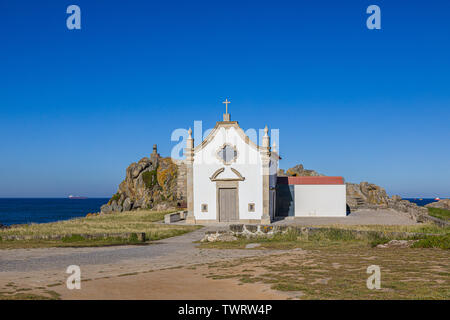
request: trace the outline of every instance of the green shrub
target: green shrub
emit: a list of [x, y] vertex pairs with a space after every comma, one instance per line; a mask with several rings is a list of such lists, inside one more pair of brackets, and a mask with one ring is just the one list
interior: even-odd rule
[[120, 195], [121, 194], [117, 193], [112, 196], [110, 202], [111, 200], [111, 202], [115, 200], [115, 201], [119, 201], [120, 199]]
[[143, 181], [147, 189], [150, 189], [154, 187], [157, 183], [157, 170], [155, 169], [156, 170], [147, 171], [142, 174]]
[[129, 238], [129, 241], [132, 242], [138, 242], [138, 237], [136, 233], [132, 233]]

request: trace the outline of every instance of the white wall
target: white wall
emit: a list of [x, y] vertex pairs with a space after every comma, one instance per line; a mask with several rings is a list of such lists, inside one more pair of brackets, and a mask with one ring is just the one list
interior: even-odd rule
[[[260, 154], [256, 149], [245, 142], [233, 127], [226, 130], [221, 126], [214, 139], [208, 143], [205, 147], [194, 154], [193, 176], [194, 208], [194, 215], [197, 220], [216, 220], [216, 182], [211, 181], [210, 178], [216, 170], [225, 167], [225, 171], [216, 178], [225, 178], [236, 177], [230, 168], [233, 168], [240, 172], [245, 179], [244, 181], [238, 181], [239, 187], [239, 219], [261, 219], [262, 213], [262, 170]], [[238, 151], [238, 156], [236, 161], [230, 165], [224, 165], [216, 156], [217, 151], [222, 147], [224, 143], [228, 143], [236, 147]], [[248, 212], [248, 203], [255, 203], [255, 212]], [[208, 212], [201, 212], [201, 204], [208, 204]]]
[[327, 217], [346, 216], [346, 189], [345, 185], [295, 185], [294, 189], [295, 195], [295, 216], [310, 216]]

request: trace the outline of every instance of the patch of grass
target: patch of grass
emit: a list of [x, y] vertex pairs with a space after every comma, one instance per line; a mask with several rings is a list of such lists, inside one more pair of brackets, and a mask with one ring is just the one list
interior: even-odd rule
[[[238, 249], [244, 249], [247, 244], [252, 243], [259, 243], [262, 245], [257, 249], [282, 249], [287, 250], [295, 248], [304, 248], [321, 246], [338, 245], [343, 242], [358, 244], [364, 244], [372, 247], [389, 242], [391, 240], [418, 240], [427, 238], [434, 239], [432, 235], [440, 235], [444, 236], [450, 234], [450, 229], [436, 226], [431, 225], [424, 225], [413, 228], [403, 228], [407, 226], [375, 226], [372, 230], [367, 226], [342, 226], [342, 228], [337, 227], [322, 227], [319, 229], [308, 232], [303, 232], [293, 228], [284, 233], [279, 233], [272, 236], [253, 237], [249, 238], [243, 237], [238, 237], [237, 241], [217, 242], [203, 242], [200, 246], [205, 248]], [[447, 245], [441, 242], [441, 246], [433, 246], [445, 249]], [[426, 231], [426, 233], [420, 233], [417, 231]], [[446, 239], [445, 236], [438, 239]], [[425, 242], [419, 242], [420, 245]], [[412, 234], [408, 233], [415, 232]]]
[[[422, 223], [424, 224], [406, 225], [344, 225], [336, 224], [328, 225], [327, 228], [338, 229], [350, 230], [367, 231], [373, 231], [386, 233], [395, 232], [421, 233], [438, 234], [444, 234], [450, 232], [450, 227], [441, 227], [436, 225], [432, 223]], [[325, 226], [313, 226], [318, 228], [322, 228]]]
[[52, 287], [59, 286], [63, 284], [62, 282], [58, 282], [60, 283], [55, 283], [47, 285], [47, 287]]
[[421, 239], [413, 244], [414, 249], [415, 248], [437, 248], [449, 250], [450, 248], [450, 234], [445, 234], [447, 235], [432, 236], [428, 236], [423, 239]]
[[[211, 263], [209, 278], [218, 279], [236, 278], [242, 283], [259, 283], [270, 285], [272, 289], [293, 294], [300, 292], [295, 296], [301, 299], [437, 299], [449, 300], [450, 296], [449, 266], [448, 264], [449, 254], [447, 250], [406, 248], [402, 249], [377, 249], [371, 248], [363, 241], [305, 241], [308, 250], [298, 251], [292, 251], [282, 254], [270, 255], [233, 260], [227, 264]], [[366, 286], [366, 281], [369, 276], [366, 272], [368, 266], [374, 264], [381, 267], [381, 290], [369, 290]], [[243, 275], [243, 270], [249, 271]]]
[[[145, 233], [149, 240], [157, 240], [175, 236], [190, 232], [200, 228], [200, 226], [188, 226], [159, 224], [153, 223], [163, 219], [165, 214], [170, 213], [175, 211], [157, 211], [143, 210], [141, 211], [134, 211], [95, 216], [87, 218], [78, 218], [69, 220], [50, 223], [22, 225], [11, 228], [0, 230], [0, 236], [3, 236], [3, 241], [0, 242], [0, 249], [11, 248], [25, 248], [65, 246], [73, 246], [77, 247], [92, 246], [125, 245], [132, 244], [143, 244], [137, 240], [137, 233]], [[128, 239], [113, 238], [95, 239], [85, 239], [81, 234], [107, 234], [109, 233], [135, 233], [136, 237], [132, 236]], [[61, 240], [46, 240], [42, 239], [26, 240], [5, 240], [5, 236], [11, 235], [28, 236], [67, 235]]]
[[136, 272], [132, 272], [134, 273], [127, 273], [118, 275], [118, 277], [130, 276], [134, 275], [138, 275], [140, 273]]
[[0, 293], [0, 300], [56, 300], [60, 299], [60, 294], [50, 290], [43, 290], [42, 292], [36, 293], [23, 293], [23, 291], [29, 291], [33, 290], [28, 288], [24, 288], [22, 289], [18, 289], [17, 292], [11, 293]]
[[63, 237], [61, 241], [66, 243], [69, 242], [74, 242], [85, 241], [86, 239], [80, 235], [76, 234], [72, 235]]
[[443, 220], [449, 221], [450, 219], [450, 210], [443, 209], [439, 208], [428, 208], [428, 211], [429, 215]]

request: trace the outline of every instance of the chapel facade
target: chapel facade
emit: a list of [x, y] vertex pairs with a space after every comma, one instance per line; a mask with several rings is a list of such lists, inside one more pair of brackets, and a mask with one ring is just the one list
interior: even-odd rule
[[276, 151], [271, 148], [267, 125], [262, 138], [262, 145], [258, 145], [250, 139], [236, 121], [231, 121], [231, 116], [227, 111], [223, 116], [223, 121], [218, 121], [206, 139], [195, 147], [190, 128], [185, 151], [186, 159], [187, 191], [187, 212], [186, 223], [230, 222], [257, 223], [269, 224], [273, 219], [275, 214], [276, 196], [275, 191], [279, 156]]
[[[194, 147], [194, 141], [190, 128], [185, 151], [186, 161], [186, 186], [187, 210], [186, 223], [233, 222], [246, 223], [269, 224], [276, 218], [297, 217], [343, 217], [347, 216], [346, 201], [346, 186], [342, 177], [319, 176], [309, 177], [278, 177], [278, 164], [280, 159], [274, 143], [271, 147], [268, 127], [265, 127], [261, 145], [254, 143], [239, 125], [237, 121], [232, 121], [227, 107], [226, 112], [223, 116], [223, 121], [218, 121], [210, 133], [201, 143]], [[224, 103], [229, 104], [228, 99]]]

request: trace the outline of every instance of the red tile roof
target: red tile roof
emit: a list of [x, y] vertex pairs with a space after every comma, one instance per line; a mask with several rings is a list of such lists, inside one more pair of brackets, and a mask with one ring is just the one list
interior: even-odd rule
[[278, 177], [277, 180], [278, 184], [301, 185], [337, 185], [344, 184], [344, 180], [343, 177], [333, 176], [292, 176], [288, 177]]

